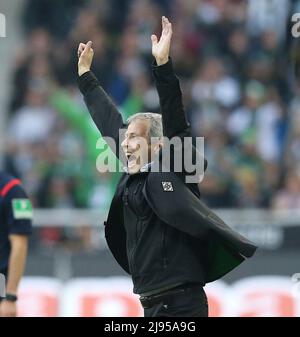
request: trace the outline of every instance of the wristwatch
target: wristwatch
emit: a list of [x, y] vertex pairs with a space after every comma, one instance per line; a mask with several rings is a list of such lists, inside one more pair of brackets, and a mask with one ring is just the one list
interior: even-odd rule
[[5, 297], [4, 300], [12, 302], [16, 302], [18, 298], [17, 299], [17, 295], [12, 294], [8, 293], [7, 292]]

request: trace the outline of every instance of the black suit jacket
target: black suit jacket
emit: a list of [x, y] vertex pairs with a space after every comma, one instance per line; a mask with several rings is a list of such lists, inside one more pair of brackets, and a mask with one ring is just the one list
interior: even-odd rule
[[[257, 248], [255, 245], [225, 224], [221, 219], [200, 200], [200, 192], [197, 184], [187, 184], [184, 178], [188, 175], [187, 171], [175, 172], [149, 172], [143, 191], [144, 196], [154, 213], [163, 221], [181, 231], [199, 239], [199, 244], [204, 240], [208, 243], [207, 247], [205, 268], [206, 282], [210, 282], [221, 277], [233, 269], [248, 257], [252, 256]], [[171, 138], [175, 136], [184, 137], [191, 136], [189, 123], [187, 121], [183, 106], [179, 81], [173, 71], [171, 60], [167, 64], [160, 66], [153, 65], [153, 73], [160, 100], [163, 123], [164, 136]], [[91, 115], [102, 135], [112, 137], [118, 144], [120, 140], [118, 134], [120, 128], [126, 127], [120, 114], [113, 103], [100, 86], [97, 80], [92, 73], [88, 72], [80, 77], [79, 86], [82, 92]], [[121, 178], [111, 204], [107, 220], [105, 224], [105, 234], [108, 245], [116, 260], [126, 272], [130, 274], [128, 264], [126, 248], [126, 234], [124, 226], [122, 194], [128, 177], [126, 173]], [[165, 191], [162, 182], [170, 182], [173, 187], [172, 191]], [[193, 145], [189, 150], [195, 155], [201, 156]]]

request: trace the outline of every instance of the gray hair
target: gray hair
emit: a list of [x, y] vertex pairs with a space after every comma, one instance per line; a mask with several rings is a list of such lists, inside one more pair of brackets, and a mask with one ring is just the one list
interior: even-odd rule
[[149, 132], [148, 137], [149, 135], [149, 140], [153, 137], [162, 138], [163, 136], [162, 117], [161, 115], [157, 113], [145, 112], [140, 112], [142, 113], [137, 113], [131, 116], [127, 119], [127, 125], [128, 125], [132, 122], [138, 120], [146, 120], [150, 121], [150, 125]]

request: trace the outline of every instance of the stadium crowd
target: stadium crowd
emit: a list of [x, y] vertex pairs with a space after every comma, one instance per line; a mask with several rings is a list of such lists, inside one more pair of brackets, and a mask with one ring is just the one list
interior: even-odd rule
[[[219, 208], [300, 208], [300, 85], [292, 75], [289, 62], [291, 39], [288, 33], [288, 17], [292, 8], [299, 6], [300, 1], [270, 0], [224, 0], [116, 0], [104, 1], [64, 0], [27, 0], [23, 15], [24, 41], [16, 57], [8, 119], [5, 168], [21, 177], [36, 207], [57, 208], [104, 208], [108, 206], [114, 189], [114, 174], [97, 173], [94, 157], [90, 154], [87, 134], [93, 128], [89, 120], [84, 131], [75, 120], [78, 113], [82, 119], [87, 115], [77, 85], [77, 47], [80, 42], [92, 40], [95, 53], [94, 72], [126, 117], [140, 111], [159, 112], [159, 102], [149, 70], [152, 62], [150, 36], [160, 28], [160, 15], [168, 15], [174, 24], [174, 41], [172, 56], [176, 72], [181, 80], [186, 110], [195, 136], [205, 136], [205, 152], [209, 165], [201, 189], [203, 197], [210, 207]], [[57, 231], [45, 231], [42, 237], [50, 242], [56, 239]], [[60, 104], [59, 95], [69, 104]]]

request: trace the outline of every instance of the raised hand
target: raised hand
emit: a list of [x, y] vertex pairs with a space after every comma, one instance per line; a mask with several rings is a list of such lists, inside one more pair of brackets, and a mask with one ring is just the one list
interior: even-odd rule
[[155, 58], [157, 63], [157, 65], [162, 65], [168, 62], [170, 50], [170, 46], [172, 34], [172, 25], [169, 21], [164, 15], [162, 18], [162, 33], [160, 38], [159, 41], [156, 35], [151, 35], [152, 45], [152, 54]]
[[79, 44], [78, 51], [78, 72], [79, 76], [90, 70], [91, 66], [93, 60], [94, 52], [92, 48], [92, 43], [90, 40], [87, 44], [81, 43]]

